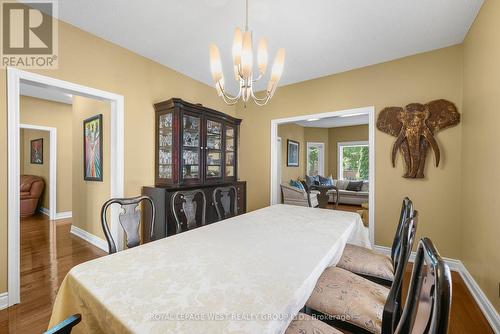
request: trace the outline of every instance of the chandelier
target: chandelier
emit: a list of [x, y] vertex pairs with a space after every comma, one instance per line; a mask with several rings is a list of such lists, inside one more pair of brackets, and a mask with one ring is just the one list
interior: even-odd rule
[[238, 94], [234, 96], [228, 93], [225, 89], [220, 53], [218, 48], [214, 43], [210, 44], [210, 64], [212, 77], [218, 94], [228, 105], [234, 105], [241, 99], [246, 106], [251, 97], [256, 105], [263, 106], [267, 104], [273, 96], [277, 87], [283, 71], [285, 56], [285, 50], [281, 47], [277, 53], [271, 71], [271, 76], [269, 80], [265, 94], [259, 97], [254, 93], [254, 84], [265, 76], [268, 63], [268, 58], [267, 41], [264, 39], [260, 39], [257, 49], [257, 61], [258, 75], [254, 79], [253, 62], [254, 64], [252, 33], [248, 28], [248, 0], [246, 0], [246, 5], [245, 28], [244, 33], [239, 27], [235, 28], [232, 50], [234, 77], [239, 84], [239, 90]]

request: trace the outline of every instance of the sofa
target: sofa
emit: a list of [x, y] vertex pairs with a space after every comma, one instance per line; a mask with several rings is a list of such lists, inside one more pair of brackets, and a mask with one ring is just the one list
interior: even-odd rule
[[[360, 191], [347, 190], [348, 185], [350, 181], [346, 180], [334, 180], [334, 185], [338, 188], [339, 192], [339, 203], [342, 204], [356, 205], [360, 205], [364, 203], [368, 203], [369, 193], [369, 185], [368, 181], [363, 181], [363, 183]], [[334, 202], [336, 199], [336, 192], [331, 192], [327, 195], [329, 195], [329, 202]]]
[[32, 175], [20, 175], [20, 217], [25, 218], [33, 215], [37, 210], [39, 201], [43, 193], [45, 187], [45, 183], [42, 177]]
[[281, 189], [283, 197], [283, 203], [285, 204], [301, 206], [312, 207], [317, 207], [319, 204], [317, 197], [319, 191], [306, 191], [305, 189], [301, 189], [286, 183], [281, 183]]
[[[338, 204], [360, 205], [368, 202], [369, 190], [369, 185], [368, 181], [363, 181], [361, 187], [359, 191], [347, 190], [349, 182], [361, 182], [361, 181], [338, 180], [334, 180], [331, 176], [327, 178], [320, 176], [310, 176], [306, 175], [304, 182], [306, 189], [314, 189], [314, 186], [323, 185], [329, 185], [337, 187], [339, 194], [339, 200]], [[329, 196], [328, 202], [332, 203], [336, 202], [336, 190], [330, 190], [327, 192], [328, 198]]]

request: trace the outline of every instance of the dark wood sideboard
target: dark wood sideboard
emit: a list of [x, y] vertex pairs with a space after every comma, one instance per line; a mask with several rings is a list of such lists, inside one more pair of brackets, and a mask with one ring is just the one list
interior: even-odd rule
[[233, 185], [237, 188], [238, 204], [238, 214], [246, 213], [246, 182], [238, 180], [238, 146], [239, 128], [241, 120], [215, 110], [181, 100], [176, 97], [154, 105], [155, 113], [155, 185], [143, 187], [142, 193], [151, 197], [155, 203], [156, 211], [156, 220], [152, 239], [150, 235], [151, 227], [150, 214], [144, 214], [143, 235], [144, 243], [175, 234], [175, 223], [170, 203], [172, 194], [177, 191], [200, 189], [204, 192], [207, 201], [206, 216], [206, 224], [217, 222], [217, 215], [213, 201], [213, 190], [217, 187]]

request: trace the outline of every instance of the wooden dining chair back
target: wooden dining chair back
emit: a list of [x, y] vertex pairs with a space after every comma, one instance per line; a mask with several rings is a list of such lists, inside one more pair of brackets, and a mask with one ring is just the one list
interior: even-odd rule
[[139, 197], [127, 198], [112, 198], [104, 203], [101, 210], [101, 222], [104, 234], [108, 243], [109, 254], [116, 253], [117, 249], [109, 228], [107, 220], [107, 211], [110, 206], [114, 204], [119, 204], [121, 209], [118, 218], [120, 225], [124, 231], [126, 244], [127, 248], [131, 248], [140, 245], [141, 239], [140, 235], [141, 213], [140, 204], [143, 202], [149, 202], [151, 209], [151, 239], [153, 236], [155, 217], [155, 206], [152, 200], [149, 196], [137, 196]]
[[236, 216], [238, 211], [237, 202], [238, 198], [237, 191], [236, 187], [232, 186], [226, 187], [218, 187], [214, 189], [213, 194], [213, 201], [217, 214], [219, 221]]
[[404, 222], [402, 225], [401, 241], [400, 246], [395, 254], [398, 258], [398, 265], [395, 269], [394, 279], [389, 291], [384, 307], [382, 321], [382, 333], [393, 333], [400, 319], [402, 306], [401, 304], [402, 294], [402, 285], [405, 271], [413, 247], [418, 221], [418, 212], [414, 211]]
[[176, 233], [180, 233], [189, 230], [206, 225], [206, 200], [205, 193], [199, 189], [188, 191], [178, 191], [173, 194], [171, 198], [171, 210], [172, 210], [176, 225]]
[[79, 314], [75, 314], [70, 316], [64, 320], [60, 323], [47, 330], [44, 334], [70, 334], [72, 330], [73, 327], [80, 323], [81, 319], [81, 315]]
[[412, 333], [433, 334], [447, 334], [448, 328], [452, 295], [452, 282], [450, 270], [434, 246], [431, 240], [427, 238], [423, 238], [419, 243], [414, 264], [407, 297], [402, 316], [400, 321], [395, 331], [398, 334]]
[[391, 249], [391, 258], [394, 268], [398, 267], [397, 266], [398, 255], [397, 253], [401, 245], [401, 238], [403, 226], [407, 218], [411, 216], [414, 211], [412, 201], [407, 197], [405, 197], [402, 202], [398, 225], [396, 231], [395, 235]]

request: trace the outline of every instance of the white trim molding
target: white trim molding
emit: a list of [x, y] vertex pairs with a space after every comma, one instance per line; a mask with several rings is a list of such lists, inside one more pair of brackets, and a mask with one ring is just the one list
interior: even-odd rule
[[6, 292], [2, 293], [0, 293], [0, 310], [2, 310], [8, 307], [9, 306], [8, 301], [8, 293]]
[[[123, 197], [124, 193], [124, 96], [81, 85], [10, 67], [7, 70], [7, 106], [8, 164], [8, 275], [8, 302], [9, 306], [20, 303], [20, 209], [19, 194], [20, 180], [19, 155], [20, 151], [19, 144], [20, 112], [20, 85], [25, 83], [55, 90], [68, 94], [81, 96], [109, 102], [111, 106], [110, 129], [111, 138], [110, 142], [110, 163], [111, 167], [110, 180], [110, 197]], [[119, 208], [113, 208], [110, 215], [111, 227], [111, 233], [114, 239], [119, 241], [117, 245], [118, 250], [123, 249], [123, 233], [118, 227], [118, 220]]]
[[44, 207], [40, 207], [39, 209], [40, 213], [41, 213], [49, 217], [50, 220], [50, 210]]
[[[478, 305], [495, 333], [500, 334], [500, 318], [499, 314], [484, 293], [465, 266], [460, 260], [448, 258], [443, 258], [443, 259], [452, 271], [458, 272], [466, 285], [469, 291]], [[375, 245], [374, 250], [389, 257], [391, 253], [391, 248], [382, 246]], [[412, 251], [409, 261], [414, 263], [416, 253]]]
[[281, 124], [292, 123], [309, 119], [314, 118], [320, 119], [337, 116], [348, 116], [366, 114], [369, 120], [369, 182], [369, 232], [371, 244], [373, 247], [375, 238], [375, 212], [376, 208], [375, 203], [375, 106], [359, 108], [305, 115], [291, 117], [271, 120], [270, 133], [271, 131], [270, 142], [271, 149], [270, 166], [270, 195], [269, 202], [271, 206], [280, 202], [280, 189], [274, 186], [279, 183], [278, 178], [278, 168], [277, 159], [278, 149], [276, 143], [278, 136], [278, 126]]
[[67, 211], [63, 212], [60, 212], [56, 213], [56, 217], [55, 218], [56, 220], [72, 218], [72, 211]]
[[72, 225], [70, 231], [70, 233], [82, 239], [96, 247], [108, 253], [108, 245], [106, 241], [80, 228], [74, 225]]
[[55, 218], [54, 219], [50, 219], [50, 211], [49, 209], [42, 207], [41, 207], [39, 211], [43, 214], [49, 217], [50, 220], [56, 220], [72, 218], [72, 211], [59, 212], [55, 214]]

